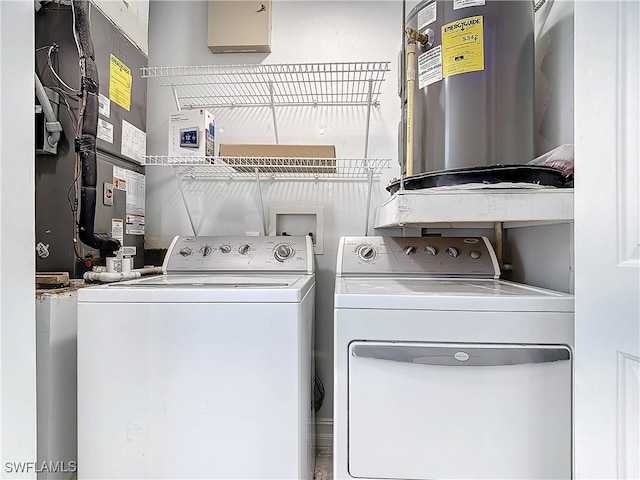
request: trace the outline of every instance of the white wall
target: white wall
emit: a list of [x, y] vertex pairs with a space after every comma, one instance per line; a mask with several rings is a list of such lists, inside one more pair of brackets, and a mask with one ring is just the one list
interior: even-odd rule
[[[0, 466], [3, 476], [8, 475], [6, 462], [36, 461], [35, 335], [34, 244], [34, 137], [33, 124], [34, 86], [33, 80], [34, 64], [34, 3], [26, 0], [16, 1], [0, 1], [0, 116], [0, 380]], [[35, 473], [9, 476], [11, 478], [35, 478]]]
[[536, 14], [535, 29], [536, 52], [535, 57], [535, 69], [536, 73], [535, 90], [536, 97], [535, 108], [535, 139], [536, 155], [540, 155], [559, 145], [574, 143], [574, 77], [573, 73], [574, 53], [574, 0], [547, 0]]
[[[401, 45], [401, 3], [397, 1], [281, 1], [273, 3], [272, 54], [212, 55], [206, 45], [207, 2], [151, 2], [149, 65], [203, 65], [207, 64], [327, 62], [392, 60], [392, 69], [383, 85], [381, 106], [372, 111], [369, 151], [369, 158], [393, 158], [394, 165], [374, 186], [373, 207], [389, 197], [384, 187], [398, 170], [396, 166], [397, 125], [399, 120], [396, 61]], [[309, 206], [324, 205], [324, 254], [317, 256], [317, 305], [316, 329], [317, 367], [327, 393], [320, 418], [332, 417], [333, 321], [333, 290], [337, 243], [340, 235], [361, 235], [365, 233], [366, 181], [351, 182], [277, 181], [263, 180], [262, 187], [265, 207], [286, 205]], [[184, 183], [185, 196], [199, 235], [244, 234], [248, 231], [263, 231], [255, 182], [234, 181], [197, 181]], [[366, 111], [365, 107], [315, 108], [284, 108], [277, 112], [280, 143], [334, 144], [339, 158], [361, 158], [364, 153]], [[147, 167], [147, 248], [166, 248], [174, 235], [193, 233], [172, 171], [159, 167]], [[271, 112], [267, 109], [215, 110], [218, 142], [237, 143], [274, 143]], [[167, 114], [175, 108], [171, 91], [149, 80], [148, 97], [148, 154], [167, 154]], [[371, 215], [369, 232], [373, 231]]]

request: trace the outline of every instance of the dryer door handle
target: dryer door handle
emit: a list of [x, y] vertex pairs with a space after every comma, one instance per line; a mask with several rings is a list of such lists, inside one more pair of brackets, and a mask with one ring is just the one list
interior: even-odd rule
[[554, 346], [536, 345], [525, 346], [473, 345], [447, 345], [427, 344], [423, 345], [409, 344], [391, 344], [387, 345], [375, 344], [368, 345], [360, 343], [351, 347], [351, 355], [356, 357], [428, 365], [447, 366], [502, 366], [545, 363], [570, 360], [572, 355], [568, 347], [561, 345]]

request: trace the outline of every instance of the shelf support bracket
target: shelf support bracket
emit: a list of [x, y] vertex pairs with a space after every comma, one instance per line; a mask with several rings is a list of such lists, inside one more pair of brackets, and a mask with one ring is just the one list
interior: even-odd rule
[[368, 179], [367, 196], [367, 200], [365, 212], [366, 217], [365, 220], [365, 228], [364, 235], [368, 237], [369, 223], [370, 211], [371, 199], [373, 179], [373, 168], [367, 166]]
[[270, 101], [270, 103], [272, 114], [274, 130], [275, 138], [275, 143], [279, 145], [279, 139], [278, 132], [276, 115], [275, 108], [275, 104], [273, 87], [273, 83], [271, 80], [269, 83]]
[[263, 198], [260, 180], [259, 169], [258, 167], [255, 167], [255, 173], [259, 199], [261, 219], [262, 219], [263, 235], [266, 236], [267, 234], [267, 228], [265, 212], [264, 207]]
[[373, 80], [369, 79], [368, 82], [367, 110], [365, 131], [365, 135], [364, 158], [368, 158], [368, 146], [369, 140], [370, 120], [372, 104], [372, 96]]
[[182, 181], [180, 177], [179, 168], [175, 168], [174, 171], [179, 190], [185, 207], [192, 231], [194, 236], [197, 236], [197, 233], [193, 219], [183, 190]]
[[512, 270], [512, 265], [504, 262], [504, 227], [503, 222], [495, 222], [494, 224], [495, 246], [495, 250], [497, 259], [499, 266], [501, 272], [508, 271]]
[[176, 102], [177, 111], [181, 111], [181, 108], [177, 91], [175, 84], [171, 86], [174, 98], [175, 104]]

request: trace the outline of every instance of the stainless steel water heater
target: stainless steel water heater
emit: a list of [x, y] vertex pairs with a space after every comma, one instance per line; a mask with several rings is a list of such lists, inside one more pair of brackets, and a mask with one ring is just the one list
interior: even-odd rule
[[404, 49], [415, 54], [402, 56], [400, 88], [403, 109], [399, 158], [403, 159], [403, 173], [406, 178], [436, 171], [502, 164], [524, 164], [534, 157], [534, 9], [532, 0], [424, 0], [412, 9], [406, 17], [408, 44]]

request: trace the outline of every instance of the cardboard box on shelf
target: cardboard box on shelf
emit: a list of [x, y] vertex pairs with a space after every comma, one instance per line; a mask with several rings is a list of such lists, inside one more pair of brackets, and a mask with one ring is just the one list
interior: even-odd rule
[[205, 109], [194, 109], [170, 113], [169, 123], [168, 142], [168, 156], [200, 156], [202, 157], [215, 155], [215, 124], [213, 114]]
[[[232, 166], [239, 172], [253, 172], [256, 167], [260, 173], [336, 173], [335, 150], [335, 145], [309, 145], [287, 144], [220, 144], [219, 155], [223, 158], [224, 162]], [[247, 166], [247, 161], [240, 158], [236, 159], [228, 157], [257, 157], [251, 160], [251, 166]], [[310, 161], [305, 159], [315, 159]]]

